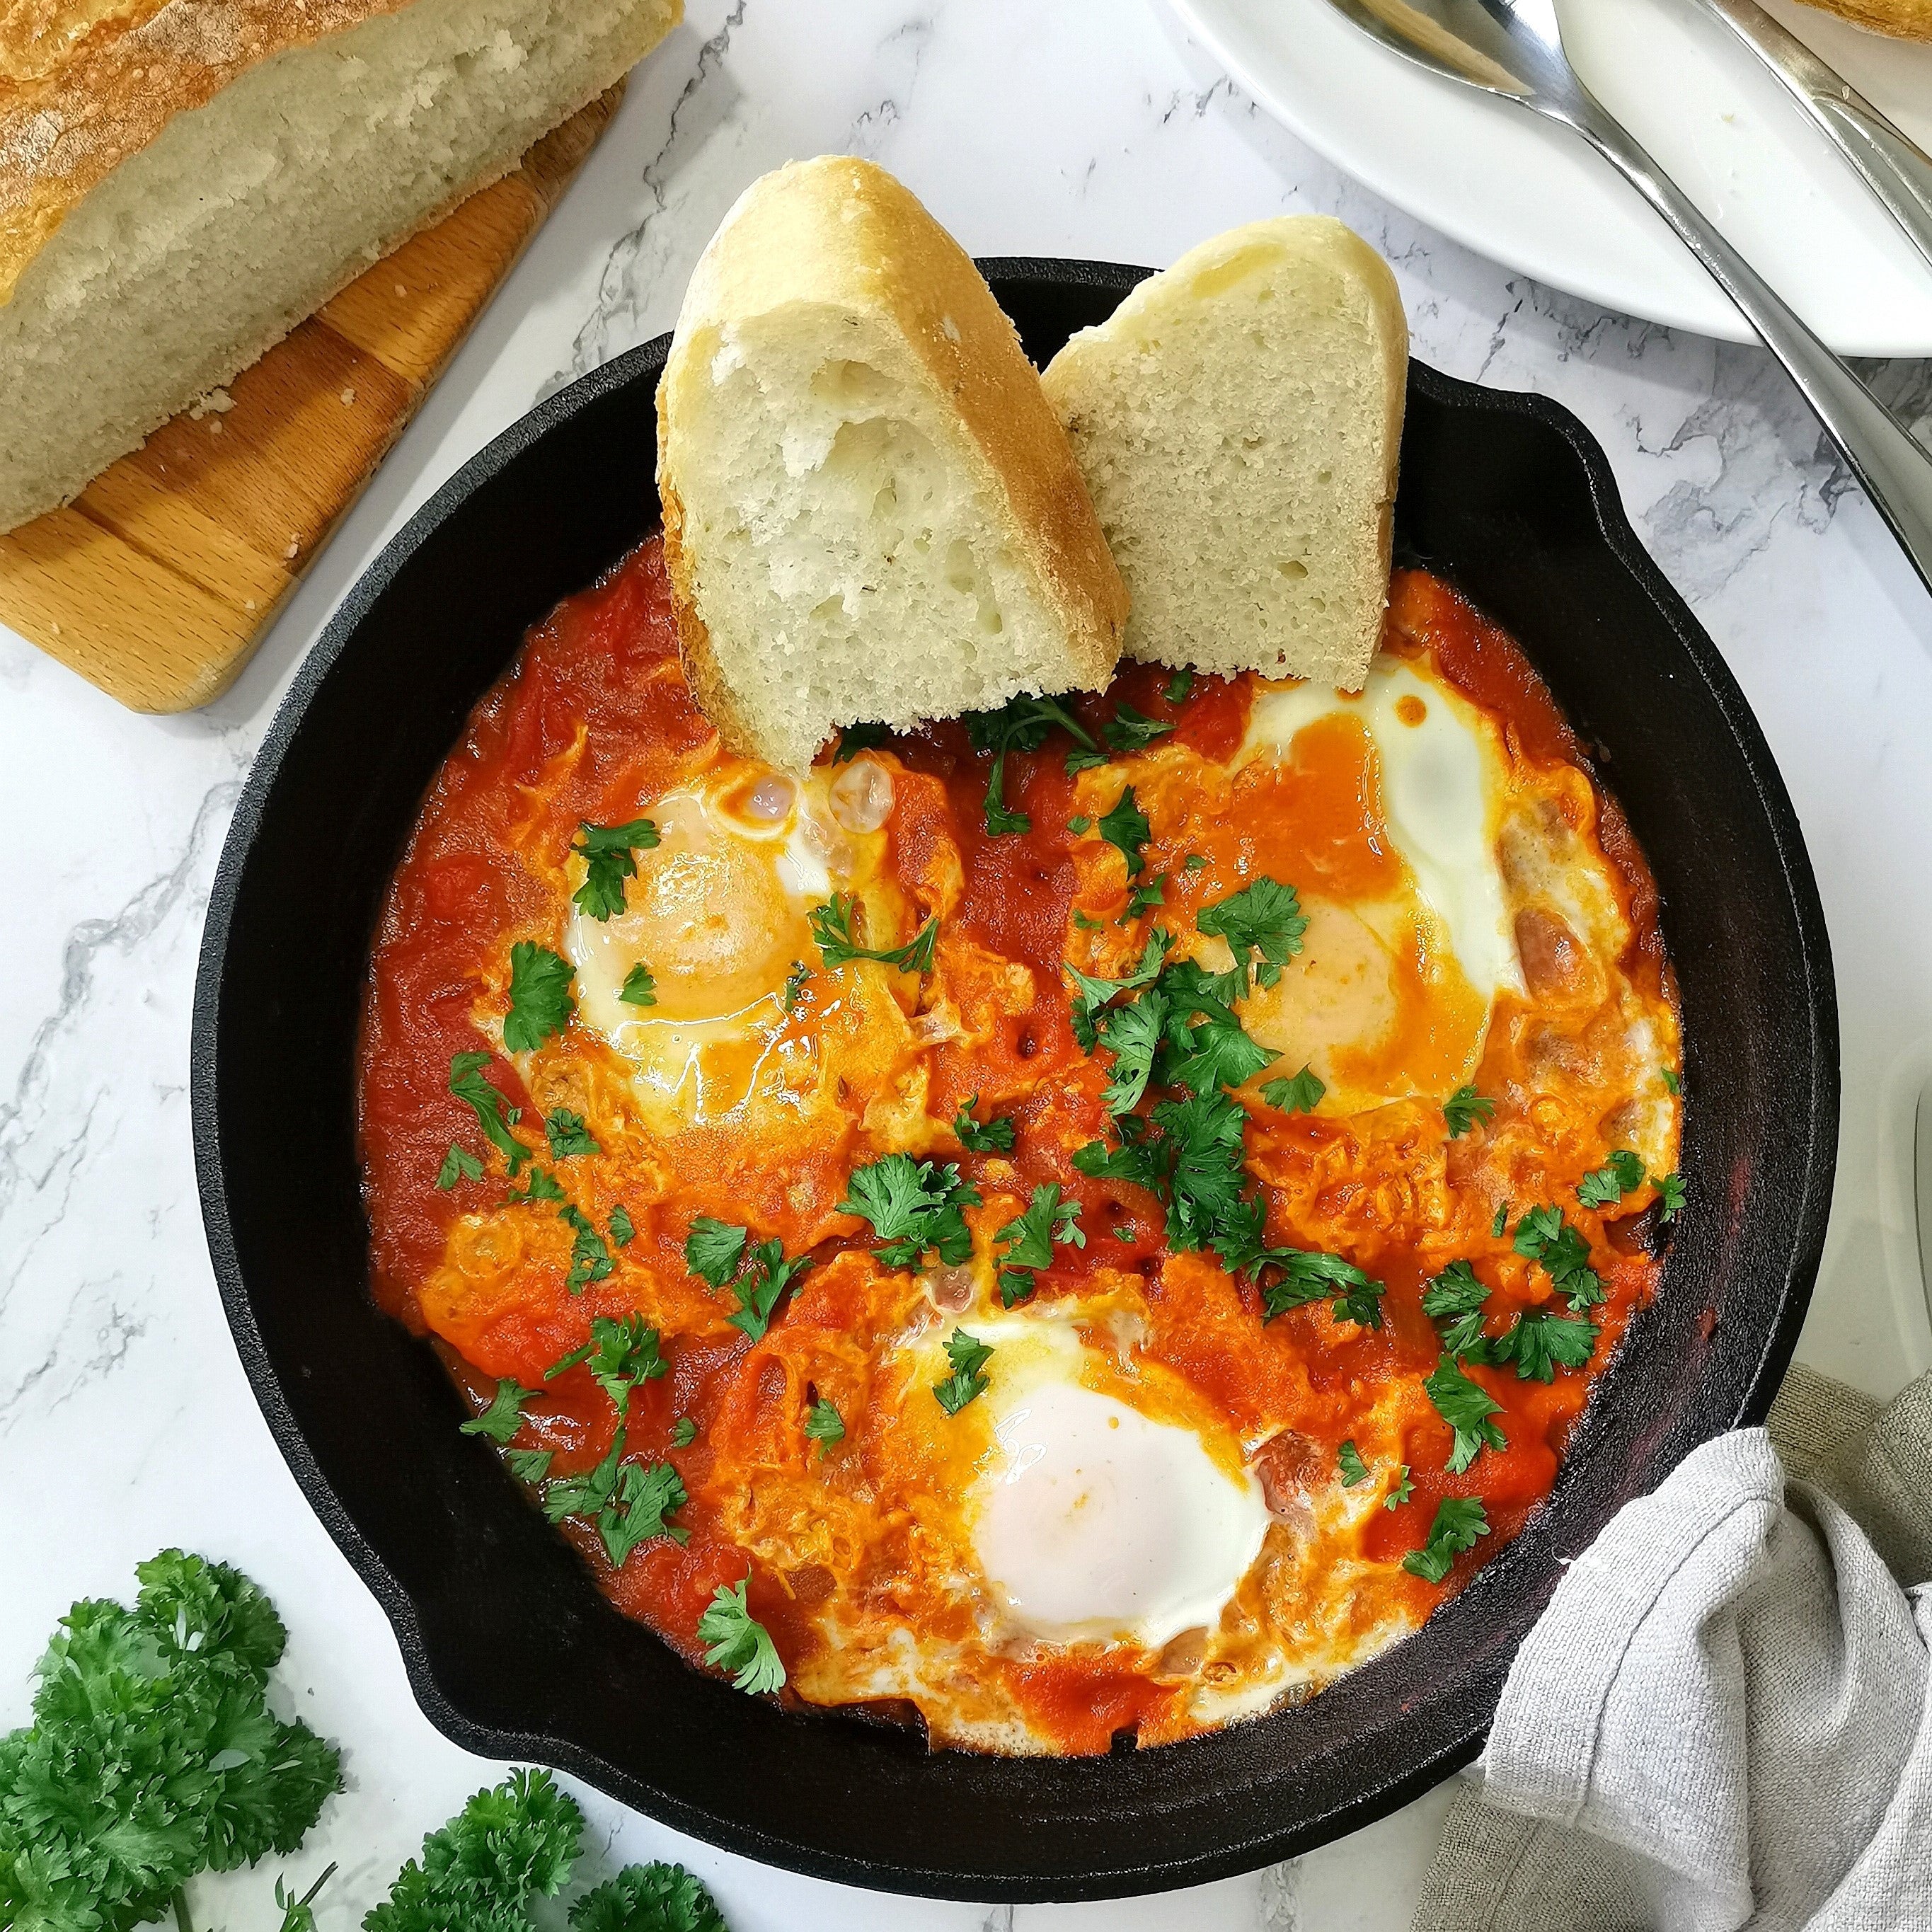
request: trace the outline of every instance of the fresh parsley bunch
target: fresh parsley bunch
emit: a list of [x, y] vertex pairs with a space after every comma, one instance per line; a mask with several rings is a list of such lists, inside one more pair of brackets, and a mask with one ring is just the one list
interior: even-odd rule
[[338, 1752], [302, 1723], [277, 1719], [266, 1702], [267, 1678], [286, 1648], [286, 1631], [266, 1598], [238, 1570], [172, 1549], [137, 1567], [141, 1592], [133, 1609], [109, 1600], [82, 1600], [70, 1609], [40, 1665], [32, 1724], [0, 1740], [0, 1922], [14, 1932], [128, 1932], [160, 1916], [194, 1877], [294, 1851], [341, 1782]]

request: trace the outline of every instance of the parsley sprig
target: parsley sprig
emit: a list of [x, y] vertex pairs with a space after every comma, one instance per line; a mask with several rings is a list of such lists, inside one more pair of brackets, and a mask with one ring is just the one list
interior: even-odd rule
[[1087, 1238], [1079, 1226], [1080, 1203], [1061, 1200], [1058, 1184], [1045, 1184], [1034, 1187], [1028, 1208], [998, 1232], [993, 1240], [1001, 1256], [998, 1276], [1003, 1304], [1010, 1309], [1030, 1297], [1036, 1290], [1036, 1270], [1052, 1265], [1054, 1242], [1084, 1248]]
[[543, 1490], [542, 1506], [553, 1523], [576, 1516], [593, 1522], [613, 1568], [620, 1568], [638, 1544], [662, 1534], [682, 1544], [688, 1541], [690, 1531], [668, 1520], [688, 1499], [676, 1467], [665, 1462], [651, 1465], [623, 1461], [626, 1430], [620, 1426], [604, 1456], [590, 1471], [550, 1480]]
[[[520, 1110], [510, 1105], [501, 1091], [483, 1077], [482, 1071], [492, 1058], [487, 1052], [459, 1053], [452, 1058], [448, 1090], [472, 1108], [486, 1138], [503, 1154], [509, 1174], [513, 1178], [530, 1156], [530, 1150], [509, 1130], [520, 1118]], [[467, 1174], [467, 1168], [459, 1163], [459, 1171]]]
[[1239, 982], [1236, 994], [1246, 992], [1252, 985], [1269, 988], [1278, 983], [1284, 965], [1302, 950], [1308, 920], [1300, 910], [1298, 894], [1294, 886], [1263, 875], [1241, 891], [1199, 910], [1195, 923], [1202, 934], [1223, 938], [1234, 954]]
[[268, 1676], [284, 1653], [287, 1634], [267, 1598], [238, 1570], [172, 1549], [136, 1567], [141, 1588], [134, 1608], [104, 1599], [74, 1604], [42, 1658], [30, 1725], [0, 1738], [0, 1910], [9, 1926], [124, 1932], [161, 1918], [182, 1890], [205, 1870], [230, 1870], [296, 1849], [341, 1782], [338, 1752], [303, 1723], [278, 1719], [266, 1700]]
[[1142, 749], [1175, 729], [1173, 723], [1155, 720], [1123, 700], [1118, 704], [1112, 719], [1102, 728], [1102, 736], [1108, 746], [1118, 752]]
[[532, 1052], [568, 1025], [575, 1008], [569, 986], [574, 970], [570, 962], [551, 950], [526, 940], [518, 940], [512, 946], [509, 1006], [502, 1025], [506, 1049], [514, 1053]]
[[1585, 1174], [1576, 1190], [1580, 1204], [1587, 1208], [1614, 1208], [1623, 1196], [1642, 1186], [1646, 1175], [1642, 1160], [1631, 1150], [1620, 1148], [1610, 1152], [1602, 1167]]
[[573, 896], [574, 903], [587, 916], [603, 922], [626, 910], [626, 880], [636, 875], [635, 851], [657, 847], [661, 838], [655, 823], [645, 817], [620, 825], [602, 827], [580, 822], [580, 836], [570, 849], [585, 859], [586, 880]]
[[739, 1307], [728, 1319], [755, 1343], [766, 1335], [779, 1300], [813, 1261], [808, 1253], [785, 1259], [782, 1241], [775, 1237], [754, 1245], [748, 1243], [748, 1230], [706, 1216], [694, 1219], [686, 1244], [686, 1261], [691, 1271], [718, 1288], [729, 1288], [736, 1298]]
[[992, 753], [985, 807], [985, 826], [989, 836], [1026, 832], [1031, 830], [1030, 816], [1005, 805], [1004, 790], [1006, 760], [1010, 752], [1036, 751], [1055, 728], [1065, 730], [1078, 747], [1101, 762], [1094, 739], [1062, 702], [1054, 698], [1022, 695], [994, 711], [970, 714], [964, 719], [970, 742], [976, 752]]
[[1557, 1366], [1577, 1370], [1591, 1360], [1599, 1331], [1598, 1325], [1580, 1316], [1564, 1316], [1545, 1306], [1523, 1310], [1510, 1329], [1491, 1343], [1492, 1358], [1498, 1363], [1514, 1363], [1520, 1379], [1552, 1382]]
[[1144, 848], [1152, 837], [1150, 824], [1138, 805], [1132, 784], [1125, 787], [1115, 805], [1096, 821], [1096, 829], [1103, 839], [1119, 850], [1126, 862], [1130, 882], [1137, 879], [1146, 868]]
[[874, 950], [856, 944], [852, 923], [855, 900], [846, 895], [835, 894], [830, 902], [814, 908], [809, 916], [809, 926], [825, 965], [829, 970], [854, 961], [877, 962], [911, 974], [926, 974], [933, 970], [938, 926], [937, 917], [929, 919], [911, 940], [896, 948]]
[[948, 1414], [955, 1414], [985, 1391], [989, 1383], [983, 1367], [995, 1351], [962, 1329], [956, 1329], [944, 1346], [952, 1372], [934, 1386], [934, 1396]]
[[1516, 1252], [1542, 1265], [1574, 1314], [1604, 1300], [1606, 1292], [1599, 1276], [1589, 1268], [1589, 1246], [1580, 1232], [1564, 1220], [1559, 1209], [1552, 1204], [1530, 1208], [1517, 1225], [1513, 1244]]
[[1311, 1066], [1306, 1064], [1296, 1075], [1274, 1078], [1264, 1084], [1261, 1090], [1263, 1100], [1270, 1106], [1286, 1112], [1313, 1113], [1327, 1091], [1326, 1084], [1313, 1072]]
[[828, 1398], [818, 1398], [810, 1403], [802, 1430], [806, 1438], [820, 1443], [821, 1451], [843, 1440], [846, 1432], [844, 1424], [835, 1404]]
[[1466, 1470], [1485, 1446], [1499, 1450], [1507, 1448], [1507, 1438], [1493, 1418], [1502, 1408], [1481, 1385], [1467, 1376], [1452, 1358], [1445, 1353], [1423, 1385], [1438, 1413], [1451, 1429], [1454, 1441], [1447, 1467], [1456, 1474]]
[[544, 1128], [551, 1155], [554, 1160], [598, 1154], [601, 1150], [582, 1116], [570, 1110], [561, 1108], [553, 1110], [545, 1118]]
[[1486, 1123], [1494, 1116], [1495, 1101], [1480, 1094], [1473, 1085], [1466, 1084], [1456, 1089], [1443, 1103], [1444, 1119], [1450, 1139], [1461, 1138], [1479, 1123]]
[[767, 1630], [751, 1615], [747, 1600], [748, 1577], [734, 1587], [720, 1584], [698, 1624], [697, 1636], [706, 1645], [706, 1662], [712, 1667], [731, 1672], [735, 1688], [752, 1694], [770, 1694], [782, 1689], [786, 1681], [785, 1667]]
[[1010, 1118], [994, 1117], [982, 1124], [974, 1116], [980, 1096], [976, 1093], [962, 1103], [952, 1124], [963, 1149], [974, 1153], [1011, 1153], [1016, 1143], [1016, 1125]]
[[875, 1251], [881, 1264], [892, 1269], [915, 1268], [926, 1253], [935, 1251], [943, 1263], [955, 1266], [968, 1260], [972, 1252], [972, 1238], [961, 1210], [981, 1202], [977, 1190], [959, 1177], [957, 1165], [914, 1160], [909, 1154], [893, 1154], [854, 1170], [838, 1211], [868, 1220], [882, 1245]]
[[1479, 1538], [1490, 1533], [1484, 1504], [1479, 1498], [1450, 1497], [1441, 1500], [1424, 1549], [1411, 1552], [1403, 1558], [1403, 1568], [1432, 1583], [1440, 1583], [1446, 1577], [1456, 1556], [1474, 1548]]
[[508, 1444], [520, 1426], [522, 1407], [536, 1392], [521, 1387], [513, 1377], [500, 1378], [491, 1400], [483, 1411], [460, 1425], [460, 1433], [486, 1436], [500, 1447]]

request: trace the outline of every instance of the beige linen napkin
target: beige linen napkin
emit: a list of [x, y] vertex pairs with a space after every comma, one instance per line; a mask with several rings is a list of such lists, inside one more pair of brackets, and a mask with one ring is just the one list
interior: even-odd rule
[[1739, 1430], [1696, 1450], [1653, 1495], [1627, 1504], [1570, 1570], [1510, 1670], [1485, 1754], [1456, 1799], [1413, 1924], [1422, 1932], [1932, 1932], [1932, 1375], [1919, 1379], [1886, 1408], [1809, 1371], [1795, 1368], [1764, 1430]]

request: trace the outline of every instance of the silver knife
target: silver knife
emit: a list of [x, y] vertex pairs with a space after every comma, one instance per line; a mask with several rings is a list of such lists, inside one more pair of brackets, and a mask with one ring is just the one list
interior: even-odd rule
[[1753, 0], [1698, 0], [1698, 4], [1724, 22], [1776, 76], [1808, 117], [1858, 173], [1928, 262], [1932, 266], [1932, 159], [1881, 111]]

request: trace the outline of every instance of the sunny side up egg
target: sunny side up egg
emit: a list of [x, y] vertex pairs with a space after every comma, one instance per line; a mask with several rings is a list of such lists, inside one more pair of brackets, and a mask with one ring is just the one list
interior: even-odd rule
[[[1186, 1737], [1302, 1697], [1413, 1628], [1548, 1490], [1590, 1378], [1656, 1280], [1652, 1214], [1676, 1148], [1678, 1023], [1642, 864], [1509, 646], [1432, 579], [1399, 578], [1390, 639], [1360, 694], [1129, 670], [1112, 693], [1071, 701], [1092, 755], [1060, 729], [1008, 757], [1003, 826], [987, 824], [988, 752], [950, 724], [786, 776], [723, 749], [682, 686], [654, 546], [538, 634], [453, 758], [395, 884], [376, 952], [362, 1054], [363, 1134], [380, 1288], [388, 1305], [441, 1339], [479, 1412], [519, 1390], [500, 1446], [622, 1608], [717, 1668], [701, 1619], [737, 1583], [796, 1699], [917, 1714], [935, 1742], [1006, 1752], [1082, 1752]], [[1210, 976], [1246, 1042], [1235, 1074], [1195, 1098], [1256, 1218], [1252, 1261], [1185, 1226], [1180, 1189], [1215, 1184], [1216, 1151], [1185, 1144], [1174, 1055], [1138, 1097], [1112, 1100], [1131, 1029], [1094, 1030], [1095, 1016], [1186, 1010], [1179, 968]], [[505, 1028], [517, 948], [547, 952], [569, 997], [535, 1047]], [[648, 820], [614, 902], [587, 892], [584, 828]], [[1435, 1286], [1454, 1278], [1464, 1315], [1453, 1354], [1482, 1423], [1453, 1430], [1430, 1386], [1452, 1354]], [[1261, 944], [1228, 920], [1262, 880], [1295, 895]], [[1442, 1508], [1475, 1504], [1484, 1528], [1429, 1564]], [[656, 1520], [627, 1514], [628, 1469], [670, 1500]], [[942, 1249], [920, 1216], [942, 1200], [955, 1217]]]

